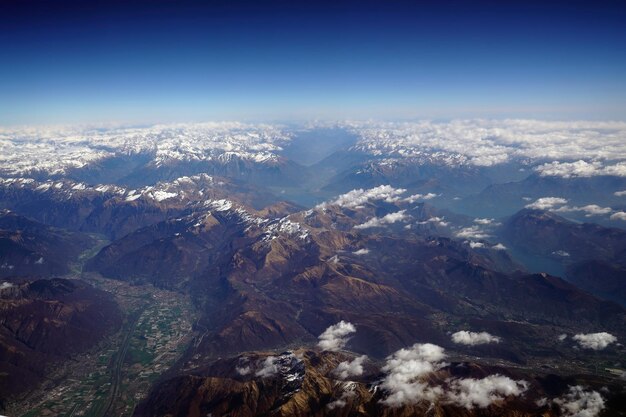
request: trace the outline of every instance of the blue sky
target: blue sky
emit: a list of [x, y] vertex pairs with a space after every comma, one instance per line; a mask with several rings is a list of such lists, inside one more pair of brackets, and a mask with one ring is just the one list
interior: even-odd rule
[[353, 2], [235, 1], [83, 1], [79, 2], [6, 0], [0, 3], [0, 125], [116, 121], [132, 123], [234, 119], [247, 120], [283, 120], [365, 118], [403, 119], [408, 118], [506, 117], [626, 119], [626, 7], [617, 2], [430, 2], [366, 1]]

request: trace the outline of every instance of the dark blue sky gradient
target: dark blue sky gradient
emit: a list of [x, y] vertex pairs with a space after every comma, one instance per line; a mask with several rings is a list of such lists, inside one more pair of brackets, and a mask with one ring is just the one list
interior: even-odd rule
[[73, 3], [59, 1], [1, 0], [0, 5], [0, 124], [88, 122], [160, 122], [228, 119], [263, 120], [371, 118], [535, 117], [546, 118], [601, 118], [626, 119], [626, 3], [622, 2], [432, 2], [213, 1], [136, 1], [110, 2], [85, 0]]

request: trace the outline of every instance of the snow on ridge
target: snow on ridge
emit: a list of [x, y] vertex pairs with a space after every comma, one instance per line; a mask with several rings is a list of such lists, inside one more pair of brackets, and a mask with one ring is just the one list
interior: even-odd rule
[[83, 168], [93, 162], [116, 156], [145, 153], [154, 154], [153, 165], [158, 166], [175, 161], [195, 161], [218, 160], [227, 153], [229, 158], [248, 159], [258, 163], [266, 163], [277, 160], [277, 154], [291, 138], [280, 126], [226, 122], [209, 123], [158, 125], [147, 127], [115, 127], [99, 128], [76, 126], [0, 128], [0, 172], [11, 176], [40, 172], [50, 175], [64, 175], [73, 169]]

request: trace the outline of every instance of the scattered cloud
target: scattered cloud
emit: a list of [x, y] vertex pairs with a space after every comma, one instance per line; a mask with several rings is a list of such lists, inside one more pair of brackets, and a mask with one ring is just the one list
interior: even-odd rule
[[600, 350], [605, 348], [612, 343], [616, 342], [617, 338], [611, 334], [606, 332], [598, 332], [600, 333], [580, 334], [573, 335], [573, 339], [578, 342], [580, 346], [587, 349]]
[[468, 379], [457, 379], [449, 380], [449, 391], [446, 395], [446, 401], [470, 410], [476, 406], [485, 408], [494, 403], [501, 401], [510, 396], [521, 396], [528, 388], [528, 382], [521, 380], [517, 381], [505, 376], [495, 374], [481, 379], [466, 378]]
[[412, 204], [413, 203], [420, 200], [429, 200], [439, 196], [437, 195], [439, 194], [432, 193], [429, 193], [425, 194], [415, 194], [405, 198], [402, 201]]
[[256, 371], [255, 375], [264, 378], [273, 376], [277, 374], [279, 370], [278, 362], [278, 358], [273, 356], [269, 356], [262, 361], [260, 368]]
[[240, 375], [244, 376], [249, 374], [253, 371], [252, 370], [250, 366], [240, 366], [242, 367], [237, 367], [235, 368], [237, 373]]
[[364, 370], [363, 368], [363, 364], [367, 359], [367, 355], [363, 355], [356, 358], [351, 361], [345, 361], [341, 362], [333, 372], [341, 379], [348, 379], [355, 376], [361, 376]]
[[489, 225], [493, 223], [494, 221], [494, 219], [490, 218], [475, 218], [473, 222], [482, 225]]
[[482, 228], [478, 226], [470, 226], [460, 229], [456, 234], [457, 237], [467, 239], [474, 239], [478, 240], [485, 239], [491, 237], [489, 233]]
[[626, 221], [626, 212], [622, 211], [620, 211], [615, 213], [610, 216], [610, 220], [621, 220]]
[[568, 200], [563, 198], [555, 197], [543, 197], [538, 199], [534, 202], [525, 206], [526, 208], [542, 210], [550, 210], [554, 209], [559, 206], [567, 204]]
[[560, 341], [563, 341], [568, 337], [567, 334], [561, 334], [558, 336], [558, 340]]
[[610, 214], [613, 210], [608, 207], [602, 207], [592, 204], [581, 207], [576, 206], [572, 207], [566, 205], [561, 207], [554, 210], [556, 212], [585, 212], [587, 217], [598, 215]]
[[445, 227], [449, 225], [449, 222], [445, 222], [443, 217], [434, 216], [424, 221], [421, 221], [416, 224], [423, 225], [431, 223], [440, 226]]
[[497, 250], [506, 250], [507, 248], [506, 246], [501, 243], [497, 243], [497, 244], [491, 247], [492, 249]]
[[626, 196], [626, 190], [622, 190], [624, 191], [618, 191], [614, 193], [614, 195], [619, 197]]
[[550, 163], [546, 163], [535, 168], [536, 171], [542, 176], [556, 176], [566, 178], [602, 176], [615, 176], [626, 177], [626, 162], [619, 162], [614, 164], [606, 165], [602, 162], [598, 161], [587, 162], [583, 160], [579, 160], [574, 162], [564, 162], [554, 161]]
[[404, 221], [410, 218], [410, 215], [405, 214], [406, 210], [401, 210], [401, 211], [390, 213], [382, 217], [375, 217], [369, 220], [362, 224], [354, 226], [355, 229], [363, 229], [376, 227], [380, 227], [388, 224], [392, 224], [397, 222]]
[[0, 290], [8, 289], [9, 288], [14, 287], [14, 284], [13, 284], [9, 282], [2, 282], [0, 285]]
[[474, 332], [462, 330], [452, 334], [452, 341], [457, 344], [472, 345], [470, 346], [492, 343], [498, 343], [502, 340], [498, 337], [492, 335], [487, 332]]
[[370, 250], [365, 248], [361, 248], [353, 252], [354, 255], [359, 255], [357, 256], [365, 255], [370, 253]]
[[319, 337], [318, 347], [325, 351], [338, 351], [344, 348], [349, 339], [348, 336], [356, 331], [355, 326], [351, 323], [342, 320], [338, 323], [327, 328]]
[[562, 396], [553, 400], [553, 403], [557, 405], [560, 409], [563, 417], [597, 417], [605, 407], [605, 403], [603, 397], [596, 391], [587, 391], [581, 386], [577, 385], [575, 386], [570, 386], [568, 392]]
[[444, 360], [445, 356], [444, 349], [439, 346], [427, 343], [422, 345], [418, 343], [407, 349], [402, 349], [387, 358], [386, 365], [381, 369], [387, 374], [381, 384], [381, 388], [385, 389], [390, 394], [381, 402], [392, 407], [396, 407], [425, 400], [432, 402], [443, 395], [443, 388], [436, 386], [430, 386], [428, 382], [418, 379], [445, 366]]
[[397, 188], [397, 189], [389, 185], [382, 185], [368, 190], [360, 189], [356, 189], [344, 194], [329, 202], [325, 202], [318, 205], [317, 208], [325, 208], [329, 205], [335, 205], [348, 208], [357, 208], [365, 204], [370, 201], [375, 201], [382, 200], [388, 202], [396, 202], [400, 200], [400, 195], [406, 192], [406, 189]]
[[469, 245], [472, 249], [478, 248], [482, 248], [486, 245], [485, 244], [481, 242], [477, 242], [471, 241], [470, 240]]

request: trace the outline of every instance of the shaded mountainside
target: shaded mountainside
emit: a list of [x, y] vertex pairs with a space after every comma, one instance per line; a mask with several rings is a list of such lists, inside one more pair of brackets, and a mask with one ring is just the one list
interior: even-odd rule
[[[575, 223], [553, 213], [536, 210], [524, 209], [508, 219], [503, 225], [500, 233], [509, 245], [525, 254], [530, 255], [526, 258], [534, 262], [543, 259], [562, 266], [566, 279], [583, 289], [604, 298], [626, 304], [624, 290], [626, 282], [626, 231], [614, 228], [608, 228], [589, 223]], [[533, 270], [533, 265], [527, 265]]]
[[0, 210], [0, 277], [17, 276], [51, 276], [69, 273], [72, 263], [77, 261], [80, 254], [95, 243], [94, 239], [84, 234], [69, 232], [42, 224], [6, 210]]
[[91, 287], [82, 281], [59, 279], [28, 281], [22, 283], [6, 284], [0, 290], [0, 398], [6, 399], [31, 389], [45, 377], [50, 367], [90, 348], [105, 336], [118, 329], [121, 324], [121, 314], [111, 295]]

